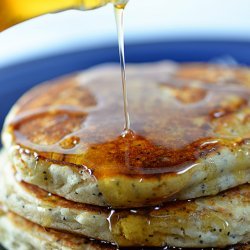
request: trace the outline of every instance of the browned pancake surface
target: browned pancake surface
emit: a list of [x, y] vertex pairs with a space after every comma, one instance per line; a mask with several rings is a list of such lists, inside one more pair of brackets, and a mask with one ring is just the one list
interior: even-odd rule
[[167, 66], [163, 64], [145, 68], [139, 66], [137, 70], [128, 70], [128, 84], [129, 106], [131, 117], [131, 131], [126, 134], [122, 133], [124, 124], [122, 92], [118, 67], [104, 67], [82, 76], [81, 80], [71, 77], [39, 86], [25, 95], [18, 103], [17, 117], [11, 121], [8, 128], [14, 136], [16, 144], [38, 154], [42, 158], [59, 163], [85, 166], [93, 172], [98, 178], [117, 174], [147, 176], [184, 171], [200, 158], [205, 157], [212, 152], [218, 152], [222, 146], [233, 149], [236, 144], [246, 143], [250, 137], [249, 125], [250, 119], [249, 99], [250, 93], [250, 71], [245, 68], [226, 69], [222, 67], [205, 65], [186, 65], [169, 70]]

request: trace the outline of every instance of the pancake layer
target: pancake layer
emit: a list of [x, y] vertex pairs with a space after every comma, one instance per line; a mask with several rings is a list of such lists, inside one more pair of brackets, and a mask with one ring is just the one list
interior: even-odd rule
[[3, 137], [4, 144], [17, 171], [23, 180], [58, 195], [73, 201], [103, 206], [122, 207], [137, 207], [161, 204], [169, 200], [177, 199], [181, 200], [216, 194], [224, 190], [249, 182], [250, 150], [250, 110], [249, 106], [250, 88], [250, 70], [246, 68], [228, 68], [212, 65], [178, 65], [171, 63], [156, 63], [156, 64], [128, 66], [128, 87], [131, 116], [131, 131], [122, 134], [123, 122], [122, 97], [120, 85], [120, 70], [118, 66], [102, 66], [79, 75], [57, 80], [37, 87], [26, 94], [13, 108], [6, 122]]
[[[33, 249], [42, 250], [113, 250], [117, 250], [115, 246], [113, 246], [95, 241], [92, 241], [76, 235], [64, 233], [56, 230], [48, 229], [43, 228], [24, 219], [20, 217], [15, 214], [8, 212], [7, 213], [1, 212], [0, 219], [0, 241], [7, 249], [14, 250], [35, 250]], [[243, 245], [237, 245], [224, 249], [227, 250], [249, 250], [250, 247], [247, 243]], [[156, 248], [152, 249], [144, 248], [133, 248], [130, 250], [162, 250], [167, 249], [165, 248]], [[213, 248], [213, 250], [223, 250], [221, 249]], [[190, 250], [188, 249], [181, 249], [184, 250]], [[169, 249], [173, 249], [174, 248], [166, 248]]]
[[190, 201], [181, 201], [168, 203], [161, 207], [146, 208], [127, 210], [109, 210], [99, 207], [81, 204], [69, 201], [54, 195], [48, 193], [30, 184], [18, 181], [11, 172], [9, 166], [1, 168], [0, 181], [0, 201], [10, 210], [23, 217], [46, 228], [52, 228], [82, 235], [93, 238], [115, 243], [122, 247], [137, 246], [159, 247], [168, 245], [178, 247], [204, 248], [205, 247], [223, 247], [240, 243], [246, 243], [250, 241], [250, 185], [243, 185], [213, 197], [200, 198]]
[[65, 233], [58, 231], [50, 229], [46, 229], [42, 227], [28, 221], [12, 213], [8, 212], [6, 213], [1, 213], [0, 220], [0, 243], [3, 244], [6, 249], [13, 250], [75, 250], [115, 250], [116, 247], [107, 244], [97, 243], [97, 241], [92, 241], [76, 235]]

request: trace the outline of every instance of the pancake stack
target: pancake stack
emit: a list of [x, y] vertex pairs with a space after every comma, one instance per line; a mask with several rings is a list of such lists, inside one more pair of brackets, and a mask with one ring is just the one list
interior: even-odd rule
[[140, 65], [129, 65], [127, 70], [128, 78], [129, 107], [131, 118], [131, 130], [122, 132], [124, 123], [119, 65], [100, 66], [79, 74], [52, 81], [36, 87], [23, 96], [12, 109], [6, 120], [2, 135], [4, 147], [1, 154], [0, 181], [0, 242], [8, 249], [128, 249], [132, 247], [152, 249], [188, 248], [239, 249], [249, 249], [250, 233], [250, 70], [246, 68], [199, 64], [188, 64], [180, 65], [169, 62]]

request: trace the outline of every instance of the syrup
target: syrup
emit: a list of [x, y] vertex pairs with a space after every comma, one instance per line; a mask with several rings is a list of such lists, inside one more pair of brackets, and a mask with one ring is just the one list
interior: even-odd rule
[[124, 42], [124, 28], [123, 21], [124, 7], [122, 6], [116, 5], [114, 6], [116, 22], [118, 38], [119, 50], [120, 59], [121, 73], [122, 84], [123, 94], [123, 100], [124, 110], [125, 122], [124, 131], [127, 132], [130, 130], [130, 121], [128, 109], [127, 91], [126, 82], [126, 72], [125, 61]]
[[[159, 66], [153, 66], [145, 71], [137, 70], [139, 74], [131, 70], [129, 76], [128, 88], [131, 93], [129, 101], [132, 110], [133, 122], [130, 130], [121, 134], [121, 128], [123, 124], [123, 106], [120, 102], [123, 96], [118, 85], [119, 75], [116, 67], [105, 67], [94, 70], [80, 79], [62, 80], [61, 84], [51, 84], [40, 87], [29, 94], [20, 101], [21, 108], [18, 115], [11, 123], [9, 127], [15, 138], [15, 143], [29, 150], [50, 161], [84, 166], [90, 169], [96, 177], [100, 179], [109, 176], [125, 175], [145, 178], [168, 173], [183, 173], [189, 170], [194, 166], [197, 159], [204, 158], [224, 145], [230, 147], [240, 142], [242, 138], [250, 138], [246, 131], [241, 131], [239, 126], [243, 126], [246, 121], [241, 118], [227, 121], [227, 117], [239, 110], [243, 110], [247, 118], [249, 95], [249, 89], [241, 85], [233, 86], [226, 88], [221, 85], [203, 84], [198, 85], [201, 90], [196, 92], [197, 98], [193, 95], [184, 97], [188, 91], [181, 91], [190, 87], [187, 83], [172, 76], [175, 71], [166, 74], [164, 67], [168, 71], [169, 67], [163, 64]], [[219, 110], [223, 111], [223, 115], [218, 116], [212, 115]], [[163, 79], [165, 76], [165, 82], [157, 82]], [[105, 83], [105, 89], [99, 86]]]

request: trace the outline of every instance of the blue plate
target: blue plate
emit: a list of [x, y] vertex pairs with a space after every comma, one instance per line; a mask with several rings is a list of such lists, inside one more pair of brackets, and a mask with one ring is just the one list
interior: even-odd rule
[[[6, 68], [0, 69], [0, 129], [1, 129], [4, 118], [15, 101], [26, 91], [33, 86], [41, 82], [63, 75], [90, 67], [94, 65], [106, 62], [118, 62], [118, 50], [117, 46], [110, 46], [110, 47], [72, 52], [49, 57], [11, 66]], [[151, 43], [137, 44], [126, 45], [126, 58], [127, 62], [146, 62], [170, 59], [180, 62], [195, 61], [209, 61], [220, 58], [230, 63], [235, 62], [250, 65], [250, 42], [220, 41], [178, 41], [166, 42], [163, 41]]]

